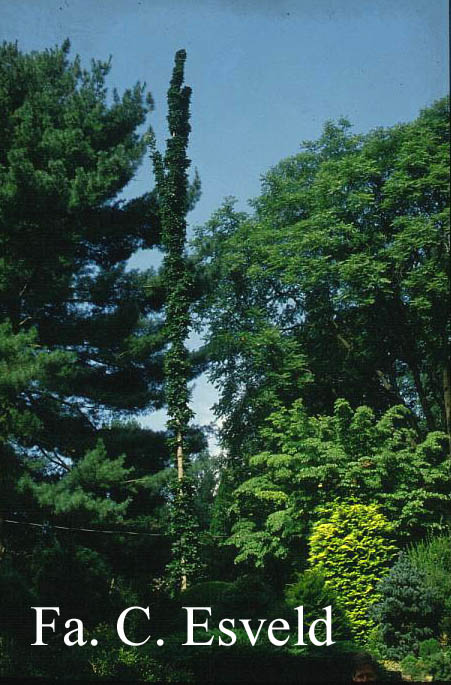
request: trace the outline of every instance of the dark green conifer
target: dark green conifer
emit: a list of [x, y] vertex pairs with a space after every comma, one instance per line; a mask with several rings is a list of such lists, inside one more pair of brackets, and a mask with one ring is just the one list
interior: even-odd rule
[[381, 601], [371, 609], [371, 616], [379, 626], [386, 657], [393, 659], [401, 659], [412, 652], [418, 655], [419, 642], [437, 635], [441, 616], [440, 598], [435, 588], [428, 586], [423, 572], [414, 567], [406, 554], [402, 554], [392, 568], [388, 575], [381, 580], [377, 590], [382, 596]]
[[[140, 83], [109, 100], [105, 83], [111, 64], [93, 60], [90, 70], [83, 68], [78, 57], [71, 59], [69, 41], [59, 48], [24, 55], [14, 43], [0, 45], [0, 456], [2, 461], [0, 519], [23, 522], [45, 522], [77, 527], [124, 523], [149, 529], [162, 502], [162, 482], [150, 489], [149, 479], [166, 466], [168, 457], [162, 438], [128, 420], [138, 412], [163, 407], [163, 349], [162, 320], [163, 290], [158, 274], [127, 270], [127, 261], [136, 250], [158, 246], [161, 236], [156, 195], [153, 191], [126, 203], [117, 196], [133, 177], [146, 151], [145, 136], [137, 133], [152, 107], [150, 95]], [[2, 543], [7, 555], [34, 545], [38, 529], [4, 523]], [[140, 500], [135, 482], [146, 474], [147, 497]], [[122, 544], [115, 559], [127, 552]]]

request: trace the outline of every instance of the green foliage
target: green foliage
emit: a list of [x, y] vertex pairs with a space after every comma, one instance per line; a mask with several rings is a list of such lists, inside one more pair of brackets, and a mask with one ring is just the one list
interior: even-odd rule
[[[125, 455], [120, 456], [116, 459], [108, 459], [104, 444], [100, 439], [95, 448], [87, 452], [85, 456], [69, 471], [65, 478], [56, 483], [35, 483], [27, 472], [18, 482], [18, 491], [30, 490], [40, 505], [47, 507], [56, 514], [79, 512], [91, 512], [93, 522], [101, 522], [105, 520], [112, 519], [119, 522], [123, 521], [130, 499], [125, 499], [119, 502], [107, 497], [111, 489], [123, 483], [133, 470], [124, 468]], [[37, 470], [42, 464], [34, 462], [32, 470]]]
[[[126, 203], [117, 196], [133, 177], [145, 152], [145, 136], [137, 133], [151, 108], [151, 100], [139, 83], [120, 96], [116, 91], [110, 98], [105, 84], [111, 64], [93, 60], [90, 70], [83, 68], [78, 57], [70, 60], [68, 40], [61, 47], [23, 55], [15, 44], [4, 43], [0, 49], [1, 154], [0, 173], [0, 230], [3, 249], [0, 264], [0, 446], [14, 477], [8, 482], [5, 513], [15, 511], [9, 518], [33, 517], [33, 512], [43, 511], [67, 525], [69, 514], [77, 513], [70, 523], [93, 522], [109, 517], [123, 518], [129, 501], [132, 460], [117, 448], [114, 438], [119, 431], [106, 428], [114, 420], [143, 409], [162, 407], [162, 352], [165, 342], [161, 332], [162, 288], [154, 272], [126, 271], [126, 262], [136, 249], [154, 247], [161, 239], [156, 197], [151, 193]], [[168, 455], [160, 453], [152, 470], [163, 468]], [[106, 437], [103, 448], [98, 441], [100, 430]], [[141, 432], [141, 442], [148, 441], [149, 431]], [[6, 542], [15, 547], [13, 535]]]
[[190, 130], [189, 113], [191, 90], [188, 86], [183, 86], [186, 52], [181, 50], [176, 53], [173, 72], [168, 94], [168, 124], [170, 136], [167, 141], [164, 159], [155, 148], [155, 143], [152, 139], [152, 155], [159, 199], [159, 208], [162, 226], [162, 239], [165, 252], [163, 268], [163, 279], [166, 295], [166, 317], [165, 334], [170, 345], [165, 358], [165, 392], [169, 417], [169, 426], [175, 434], [181, 433], [184, 447], [186, 428], [192, 415], [189, 405], [187, 381], [189, 374], [189, 362], [185, 342], [188, 336], [190, 323], [189, 306], [190, 302], [189, 287], [190, 283], [185, 254], [186, 230], [186, 215], [189, 209], [187, 172], [190, 162], [186, 154]]
[[368, 610], [380, 597], [376, 590], [379, 581], [386, 574], [396, 549], [392, 542], [393, 527], [374, 504], [366, 505], [349, 502], [339, 502], [324, 510], [324, 518], [314, 524], [310, 538], [309, 564], [312, 568], [320, 570], [328, 583], [335, 592], [349, 622], [353, 636], [361, 641], [373, 625], [368, 618]]
[[[164, 651], [150, 644], [143, 649], [159, 662], [163, 676], [160, 680], [168, 682], [211, 682], [224, 683], [247, 682], [270, 683], [280, 682], [282, 673], [284, 682], [298, 684], [300, 675], [307, 674], [308, 682], [319, 682], [349, 683], [350, 663], [355, 646], [348, 643], [338, 643], [325, 651], [324, 648], [317, 648], [308, 653], [304, 647], [303, 653], [286, 648], [274, 647], [263, 637], [252, 647], [244, 630], [238, 628], [236, 632], [237, 640], [233, 647], [233, 652], [217, 645], [219, 633], [217, 629], [210, 630], [210, 635], [214, 637], [214, 643], [208, 649], [208, 660], [205, 655], [206, 647], [191, 647], [187, 649], [179, 649], [186, 637], [186, 632], [173, 633], [165, 639]], [[194, 634], [200, 642], [205, 640], [205, 632], [201, 629]]]
[[419, 658], [426, 659], [431, 656], [439, 652], [440, 650], [440, 645], [437, 640], [432, 638], [427, 640], [420, 642], [419, 647]]
[[30, 563], [30, 570], [33, 576], [33, 588], [42, 606], [60, 606], [65, 615], [81, 617], [88, 627], [92, 628], [95, 623], [110, 616], [114, 607], [110, 584], [113, 573], [110, 565], [104, 555], [85, 546], [71, 544], [66, 540], [53, 539], [49, 534], [50, 540], [43, 540], [41, 545], [35, 548]]
[[414, 655], [408, 655], [402, 660], [400, 665], [403, 674], [407, 676], [414, 681], [419, 680], [423, 681], [424, 678], [427, 674], [427, 668], [425, 663], [421, 660], [416, 659]]
[[[305, 624], [309, 625], [320, 616], [323, 608], [327, 606], [332, 606], [333, 628], [332, 636], [334, 641], [349, 639], [351, 632], [349, 622], [345, 612], [342, 607], [337, 593], [327, 581], [323, 572], [318, 569], [309, 569], [297, 575], [296, 581], [285, 588], [285, 599], [288, 606], [292, 608], [303, 605]], [[325, 627], [321, 625], [324, 630], [324, 634], [317, 633], [317, 639], [325, 641]]]
[[206, 449], [198, 455], [189, 465], [188, 472], [193, 482], [194, 493], [193, 494], [193, 503], [196, 510], [196, 517], [202, 530], [209, 530], [212, 517], [212, 512], [215, 501], [215, 494], [218, 474], [221, 466], [221, 460], [218, 456], [212, 455]]
[[[162, 240], [165, 251], [163, 266], [163, 281], [166, 297], [165, 309], [166, 313], [165, 333], [169, 346], [165, 358], [165, 392], [168, 414], [168, 427], [171, 433], [171, 446], [175, 455], [178, 477], [171, 506], [170, 534], [174, 541], [172, 545], [172, 559], [168, 566], [169, 582], [173, 584], [173, 592], [199, 573], [198, 524], [193, 499], [193, 484], [185, 474], [188, 455], [188, 425], [193, 413], [189, 406], [188, 382], [190, 371], [190, 362], [185, 342], [189, 334], [190, 322], [190, 282], [185, 253], [186, 231], [186, 215], [190, 207], [190, 197], [187, 172], [190, 162], [186, 155], [190, 130], [189, 113], [191, 89], [183, 84], [186, 53], [183, 49], [175, 54], [175, 63], [168, 93], [168, 125], [170, 136], [167, 140], [164, 158], [155, 148], [155, 140], [151, 139], [153, 164], [159, 200], [162, 229]], [[200, 181], [196, 178], [197, 187]]]
[[235, 490], [226, 514], [233, 514], [234, 525], [228, 543], [238, 549], [237, 562], [251, 562], [258, 566], [266, 565], [273, 560], [282, 560], [286, 569], [288, 563], [299, 567], [299, 557], [302, 551], [302, 539], [308, 535], [309, 525], [318, 518], [317, 508], [336, 498], [342, 499], [352, 496], [356, 502], [378, 504], [383, 514], [393, 522], [393, 535], [402, 540], [426, 529], [443, 527], [449, 500], [450, 476], [446, 436], [438, 433], [429, 434], [424, 441], [417, 444], [404, 407], [394, 406], [377, 419], [370, 407], [362, 406], [353, 411], [346, 400], [336, 400], [332, 416], [309, 417], [301, 401], [296, 401], [289, 409], [281, 408], [270, 416], [261, 432], [267, 450], [251, 457], [247, 476]]
[[449, 647], [435, 652], [424, 659], [425, 662], [428, 668], [428, 672], [432, 674], [433, 680], [437, 681], [448, 682], [451, 680], [451, 650]]
[[[203, 279], [210, 287], [198, 311], [209, 328], [208, 349], [211, 361], [211, 377], [222, 393], [216, 409], [223, 422], [223, 436], [235, 456], [263, 449], [263, 443], [255, 439], [256, 428], [279, 402], [288, 407], [301, 393], [309, 413], [330, 414], [336, 397], [344, 397], [354, 406], [369, 405], [378, 415], [396, 403], [406, 406], [412, 426], [418, 434], [446, 429], [443, 373], [447, 358], [449, 247], [447, 232], [449, 225], [449, 100], [444, 98], [422, 112], [415, 121], [385, 129], [377, 129], [364, 136], [351, 134], [349, 122], [327, 123], [319, 140], [304, 143], [301, 152], [280, 162], [263, 177], [262, 193], [253, 203], [253, 215], [234, 212], [230, 199], [198, 233], [196, 260]], [[268, 335], [277, 339], [278, 355], [271, 346], [261, 348], [257, 343]]]
[[[59, 48], [24, 55], [13, 43], [0, 46], [0, 231], [2, 247], [0, 262], [0, 455], [2, 459], [0, 521], [11, 519], [25, 525], [2, 524], [0, 553], [20, 582], [35, 597], [49, 596], [48, 605], [53, 605], [57, 594], [63, 606], [86, 607], [87, 623], [105, 620], [125, 595], [148, 598], [150, 582], [163, 571], [169, 552], [169, 541], [148, 535], [165, 528], [169, 457], [165, 434], [142, 428], [132, 416], [164, 407], [163, 360], [167, 339], [163, 330], [164, 278], [152, 269], [140, 272], [127, 269], [127, 261], [137, 249], [149, 249], [162, 243], [158, 193], [150, 192], [127, 202], [118, 198], [137, 170], [146, 150], [146, 118], [152, 108], [151, 99], [139, 83], [121, 94], [106, 90], [111, 63], [93, 61], [87, 70], [71, 54], [68, 40]], [[55, 659], [70, 674], [89, 676], [89, 663], [76, 668], [77, 657]], [[54, 677], [37, 652], [25, 675]], [[186, 438], [193, 455], [206, 447], [194, 428]], [[12, 645], [15, 661], [26, 664], [27, 649]], [[190, 207], [195, 201], [199, 191], [197, 180], [188, 191]], [[112, 533], [90, 533], [80, 529], [109, 529]], [[1, 628], [2, 637], [8, 642], [8, 628]], [[123, 528], [138, 534], [123, 535]]]
[[172, 485], [172, 498], [169, 519], [168, 534], [172, 539], [171, 558], [166, 568], [166, 580], [171, 596], [175, 596], [182, 585], [183, 576], [190, 583], [201, 578], [204, 571], [204, 562], [199, 553], [199, 525], [193, 507], [193, 498], [194, 490], [192, 478], [186, 474], [181, 481], [173, 478]]
[[439, 643], [433, 639], [423, 641], [419, 643], [419, 659], [412, 654], [405, 657], [400, 663], [403, 674], [410, 676], [412, 680], [425, 680], [427, 676], [432, 676], [432, 681], [439, 681], [448, 682], [451, 678], [451, 649], [447, 648], [441, 648]]
[[230, 589], [232, 584], [224, 581], [216, 581], [210, 580], [204, 582], [193, 584], [185, 591], [181, 597], [187, 606], [202, 606], [203, 601], [206, 605], [214, 607], [214, 611], [220, 616], [222, 615], [224, 598]]
[[[240, 628], [232, 664], [226, 649], [209, 651], [208, 674], [221, 681], [247, 677], [262, 682], [297, 676], [302, 668], [343, 681], [350, 660], [341, 637], [369, 638], [382, 656], [404, 657], [405, 672], [450, 678], [449, 650], [424, 637], [449, 635], [450, 544], [447, 532], [450, 478], [445, 415], [451, 400], [446, 380], [448, 267], [448, 99], [433, 104], [413, 122], [354, 136], [346, 119], [325, 125], [322, 136], [268, 172], [250, 215], [236, 212], [230, 198], [198, 232], [189, 258], [186, 249], [186, 216], [200, 195], [199, 177], [188, 183], [191, 90], [183, 84], [186, 52], [178, 51], [168, 94], [169, 135], [164, 156], [157, 152], [151, 130], [139, 132], [153, 106], [141, 83], [120, 94], [106, 91], [110, 63], [95, 61], [85, 70], [66, 42], [60, 47], [27, 55], [8, 42], [0, 48], [0, 390], [0, 535], [0, 675], [55, 677], [198, 682], [205, 677], [205, 649], [181, 650], [180, 605], [211, 605], [215, 616], [284, 617], [302, 603], [309, 623], [325, 605], [333, 606], [335, 644], [330, 661], [308, 649], [276, 651], [265, 639], [254, 650]], [[214, 463], [190, 418], [188, 381], [206, 362], [221, 394], [217, 407], [226, 456]], [[66, 615], [81, 616], [97, 647], [65, 649], [58, 635], [44, 651], [31, 648], [29, 606], [60, 605]], [[112, 626], [123, 606], [151, 605], [152, 631], [166, 637], [164, 651], [153, 640], [138, 650], [120, 644]], [[132, 179], [150, 142], [157, 189], [129, 202], [118, 197]], [[156, 246], [166, 251], [161, 271], [129, 271], [126, 262], [137, 249]], [[161, 408], [168, 403], [169, 436], [140, 427], [135, 414]], [[196, 325], [208, 333], [206, 347], [192, 360], [185, 345], [191, 324], [193, 301], [199, 296]], [[423, 537], [425, 532], [442, 534], [414, 546], [386, 575], [395, 545]], [[237, 577], [229, 555], [216, 551], [225, 537], [249, 573]], [[137, 636], [150, 628], [136, 613], [127, 626]], [[173, 483], [175, 449], [183, 462], [183, 477]], [[214, 577], [231, 579], [198, 583], [206, 576], [206, 557]], [[185, 576], [193, 586], [185, 592], [178, 592]], [[86, 531], [108, 526], [108, 534]]]
[[[234, 617], [238, 619], [244, 617], [267, 617], [272, 610], [271, 605], [274, 601], [274, 594], [271, 587], [260, 578], [254, 574], [239, 576], [234, 582], [214, 581], [207, 581], [194, 584], [181, 594], [179, 599], [183, 606], [210, 606], [212, 610], [212, 621], [218, 621], [225, 617]], [[182, 618], [186, 623], [186, 617]]]
[[[2, 623], [0, 635], [0, 654], [2, 649], [8, 652], [7, 645], [15, 641], [19, 643], [31, 642], [31, 630], [23, 618], [30, 606], [34, 606], [34, 601], [38, 596], [30, 586], [24, 573], [18, 573], [17, 567], [8, 559], [3, 559], [0, 565], [0, 611], [2, 618]], [[0, 655], [0, 674], [5, 677], [9, 673], [1, 671], [2, 659]]]
[[451, 631], [451, 537], [446, 535], [442, 535], [434, 537], [430, 536], [424, 540], [412, 546], [408, 550], [408, 556], [410, 561], [414, 567], [424, 574], [425, 583], [439, 596], [442, 607], [442, 619], [439, 625], [446, 635], [450, 635]]
[[380, 635], [384, 648], [384, 656], [389, 658], [400, 659], [405, 657], [411, 652], [417, 656], [420, 642], [437, 634], [438, 626], [441, 616], [440, 599], [436, 591], [426, 584], [424, 573], [414, 567], [406, 554], [403, 554], [377, 586], [377, 594], [380, 601], [371, 608], [371, 618], [380, 624]]
[[131, 681], [162, 682], [165, 674], [161, 664], [144, 649], [131, 647], [118, 643], [116, 631], [110, 625], [100, 624], [91, 633], [100, 642], [97, 647], [86, 646], [87, 655], [85, 657], [91, 668], [91, 678], [100, 679], [112, 679], [124, 681]]
[[222, 392], [216, 408], [222, 424], [221, 432], [226, 439], [231, 461], [236, 464], [242, 460], [243, 448], [252, 449], [261, 444], [258, 438], [258, 429], [264, 419], [282, 400], [289, 402], [295, 400], [303, 386], [312, 380], [299, 342], [289, 338], [267, 319], [266, 308], [270, 303], [267, 283], [258, 279], [249, 281], [246, 270], [252, 267], [250, 239], [243, 234], [242, 249], [230, 251], [229, 242], [236, 231], [247, 226], [246, 215], [235, 211], [233, 200], [229, 198], [204, 227], [198, 230], [194, 243], [197, 278], [200, 282], [201, 298], [195, 303], [200, 326], [208, 322], [210, 333], [206, 347], [211, 380]]

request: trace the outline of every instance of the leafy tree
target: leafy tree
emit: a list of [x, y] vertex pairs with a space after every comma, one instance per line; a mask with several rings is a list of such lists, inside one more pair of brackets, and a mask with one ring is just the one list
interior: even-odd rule
[[232, 534], [227, 543], [238, 550], [236, 561], [271, 568], [275, 563], [278, 577], [299, 566], [302, 555], [306, 553], [306, 542], [312, 523], [318, 520], [319, 509], [335, 499], [344, 500], [350, 497], [362, 505], [377, 504], [385, 516], [393, 522], [393, 534], [402, 542], [425, 531], [446, 526], [450, 482], [449, 463], [446, 454], [447, 441], [445, 433], [430, 433], [423, 442], [416, 444], [414, 429], [409, 425], [407, 410], [402, 406], [392, 407], [378, 419], [369, 407], [362, 406], [353, 411], [346, 400], [336, 400], [333, 416], [310, 416], [299, 399], [288, 409], [282, 408], [270, 415], [260, 434], [267, 449], [250, 457], [247, 476], [235, 490], [226, 511], [233, 524]]
[[[127, 269], [127, 260], [136, 250], [154, 247], [162, 243], [158, 196], [155, 190], [131, 201], [120, 200], [120, 194], [134, 175], [147, 148], [146, 131], [138, 133], [152, 107], [151, 97], [139, 83], [120, 96], [115, 90], [110, 96], [105, 85], [111, 64], [93, 60], [90, 70], [83, 68], [78, 57], [70, 60], [68, 40], [59, 48], [24, 55], [16, 45], [4, 44], [0, 49], [0, 233], [2, 245], [0, 270], [0, 453], [2, 460], [0, 523], [6, 520], [0, 532], [2, 550], [29, 591], [38, 592], [38, 576], [30, 570], [29, 558], [51, 558], [59, 544], [63, 559], [70, 561], [87, 578], [94, 558], [101, 564], [103, 600], [92, 604], [88, 624], [99, 619], [92, 607], [96, 604], [110, 611], [112, 595], [124, 598], [130, 582], [136, 588], [162, 573], [170, 552], [166, 538], [148, 535], [165, 527], [170, 458], [164, 434], [141, 428], [133, 416], [164, 406], [164, 287], [161, 276], [152, 269], [140, 272]], [[73, 589], [74, 576], [57, 563], [57, 579], [67, 595], [77, 596]], [[75, 529], [99, 527], [114, 531], [110, 535], [57, 531], [55, 524]], [[192, 453], [206, 449], [204, 442], [192, 429], [186, 438]], [[199, 191], [193, 185], [188, 192], [189, 207], [195, 202]], [[77, 556], [76, 547], [93, 552]], [[125, 528], [141, 535], [121, 535]], [[28, 526], [40, 522], [45, 528]]]
[[[347, 120], [326, 124], [320, 140], [304, 143], [301, 152], [282, 161], [264, 176], [261, 195], [253, 202], [253, 216], [234, 212], [229, 201], [199, 233], [197, 257], [204, 278], [213, 284], [200, 312], [209, 328], [208, 349], [211, 356], [212, 376], [221, 393], [217, 411], [224, 421], [224, 440], [236, 454], [250, 453], [245, 443], [269, 408], [265, 393], [287, 406], [301, 392], [309, 413], [329, 413], [337, 397], [344, 397], [354, 406], [368, 404], [379, 414], [397, 403], [407, 406], [412, 424], [421, 437], [428, 431], [449, 430], [448, 332], [449, 214], [448, 205], [449, 99], [443, 99], [422, 112], [415, 121], [354, 136]], [[265, 343], [268, 330], [277, 339], [278, 351]], [[302, 363], [302, 370], [290, 375], [290, 365]], [[286, 383], [276, 382], [282, 372]]]
[[[249, 279], [247, 273], [253, 268], [255, 256], [247, 234], [251, 226], [245, 214], [234, 210], [233, 200], [229, 198], [204, 227], [199, 228], [194, 241], [195, 253], [193, 260], [196, 267], [198, 299], [196, 303], [197, 325], [201, 327], [208, 323], [209, 334], [205, 351], [208, 357], [210, 378], [221, 394], [216, 407], [217, 414], [221, 419], [221, 433], [226, 443], [230, 463], [236, 468], [242, 465], [243, 455], [261, 448], [259, 428], [264, 420], [282, 400], [289, 405], [298, 397], [303, 387], [312, 380], [304, 355], [297, 341], [286, 336], [268, 317], [268, 313], [276, 318], [278, 303], [268, 292], [268, 283], [263, 279]], [[240, 247], [231, 251], [231, 243], [239, 232], [241, 236]]]
[[[162, 275], [151, 269], [139, 272], [127, 269], [127, 260], [137, 250], [161, 245], [160, 199], [156, 190], [130, 201], [120, 200], [120, 194], [134, 175], [146, 150], [149, 132], [138, 133], [152, 107], [151, 97], [140, 83], [120, 96], [115, 90], [110, 96], [105, 85], [111, 63], [93, 61], [89, 70], [83, 68], [78, 57], [70, 60], [68, 40], [59, 48], [22, 55], [17, 45], [5, 44], [0, 48], [0, 205], [0, 234], [3, 248], [0, 265], [0, 454], [2, 459], [0, 524], [6, 519], [1, 532], [4, 577], [17, 576], [17, 607], [35, 603], [29, 599], [57, 592], [62, 604], [83, 606], [87, 627], [118, 613], [116, 608], [138, 603], [136, 592], [145, 589], [148, 601], [150, 579], [161, 574], [170, 554], [167, 538], [151, 536], [165, 527], [172, 469], [165, 434], [142, 428], [134, 417], [165, 405], [163, 360], [167, 341], [164, 325], [165, 286]], [[192, 455], [205, 450], [205, 442], [199, 431], [192, 427], [183, 438]], [[199, 194], [198, 180], [186, 189], [187, 210], [192, 207]], [[27, 675], [48, 675], [45, 664], [34, 658]], [[20, 644], [12, 645], [9, 657], [24, 662]], [[109, 530], [110, 534], [91, 534], [84, 529], [94, 527]], [[84, 603], [79, 592], [88, 585], [90, 589]]]
[[184, 444], [187, 425], [192, 415], [189, 405], [189, 399], [187, 383], [189, 369], [188, 355], [185, 344], [189, 331], [189, 283], [185, 255], [186, 229], [186, 215], [189, 207], [187, 170], [190, 163], [186, 155], [186, 151], [190, 129], [189, 120], [189, 106], [191, 90], [187, 85], [182, 88], [186, 55], [184, 49], [176, 52], [174, 69], [168, 94], [168, 121], [170, 137], [167, 141], [167, 147], [164, 159], [157, 150], [153, 149], [154, 168], [160, 201], [160, 212], [163, 234], [163, 243], [166, 250], [164, 264], [164, 286], [167, 294], [166, 301], [166, 332], [170, 345], [165, 359], [166, 381], [166, 393], [169, 417], [169, 426], [176, 435], [176, 461], [179, 481], [183, 479], [184, 471]]

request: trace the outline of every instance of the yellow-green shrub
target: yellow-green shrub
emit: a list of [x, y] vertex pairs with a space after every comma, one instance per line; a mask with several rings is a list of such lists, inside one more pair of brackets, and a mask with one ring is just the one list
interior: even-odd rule
[[323, 512], [324, 518], [314, 525], [310, 539], [309, 563], [311, 568], [316, 568], [321, 570], [330, 586], [337, 594], [338, 598], [346, 613], [354, 638], [362, 641], [373, 625], [367, 615], [369, 607], [380, 598], [375, 591], [378, 582], [386, 573], [397, 549], [392, 541], [392, 526], [375, 504], [365, 505], [356, 503], [336, 502]]

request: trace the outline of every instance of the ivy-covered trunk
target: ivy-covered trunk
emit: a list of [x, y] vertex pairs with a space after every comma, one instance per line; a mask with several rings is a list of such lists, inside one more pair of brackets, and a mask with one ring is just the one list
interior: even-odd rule
[[[175, 54], [175, 63], [168, 93], [168, 125], [170, 135], [168, 139], [164, 158], [156, 149], [152, 140], [152, 156], [160, 207], [163, 245], [166, 252], [163, 264], [163, 272], [166, 295], [166, 334], [169, 345], [165, 361], [165, 384], [168, 413], [168, 428], [172, 437], [171, 442], [175, 457], [177, 480], [176, 494], [172, 506], [176, 508], [184, 507], [186, 512], [174, 511], [172, 532], [175, 538], [173, 549], [172, 572], [179, 579], [181, 590], [186, 589], [188, 580], [189, 553], [185, 538], [186, 519], [192, 516], [185, 492], [187, 450], [186, 441], [188, 425], [192, 415], [189, 405], [188, 383], [189, 365], [188, 353], [185, 343], [189, 333], [190, 320], [189, 281], [185, 253], [186, 231], [186, 217], [189, 207], [189, 192], [187, 171], [191, 162], [186, 155], [190, 130], [189, 117], [191, 89], [183, 84], [186, 53], [183, 49]], [[174, 521], [180, 521], [181, 515], [185, 522], [179, 531]]]

